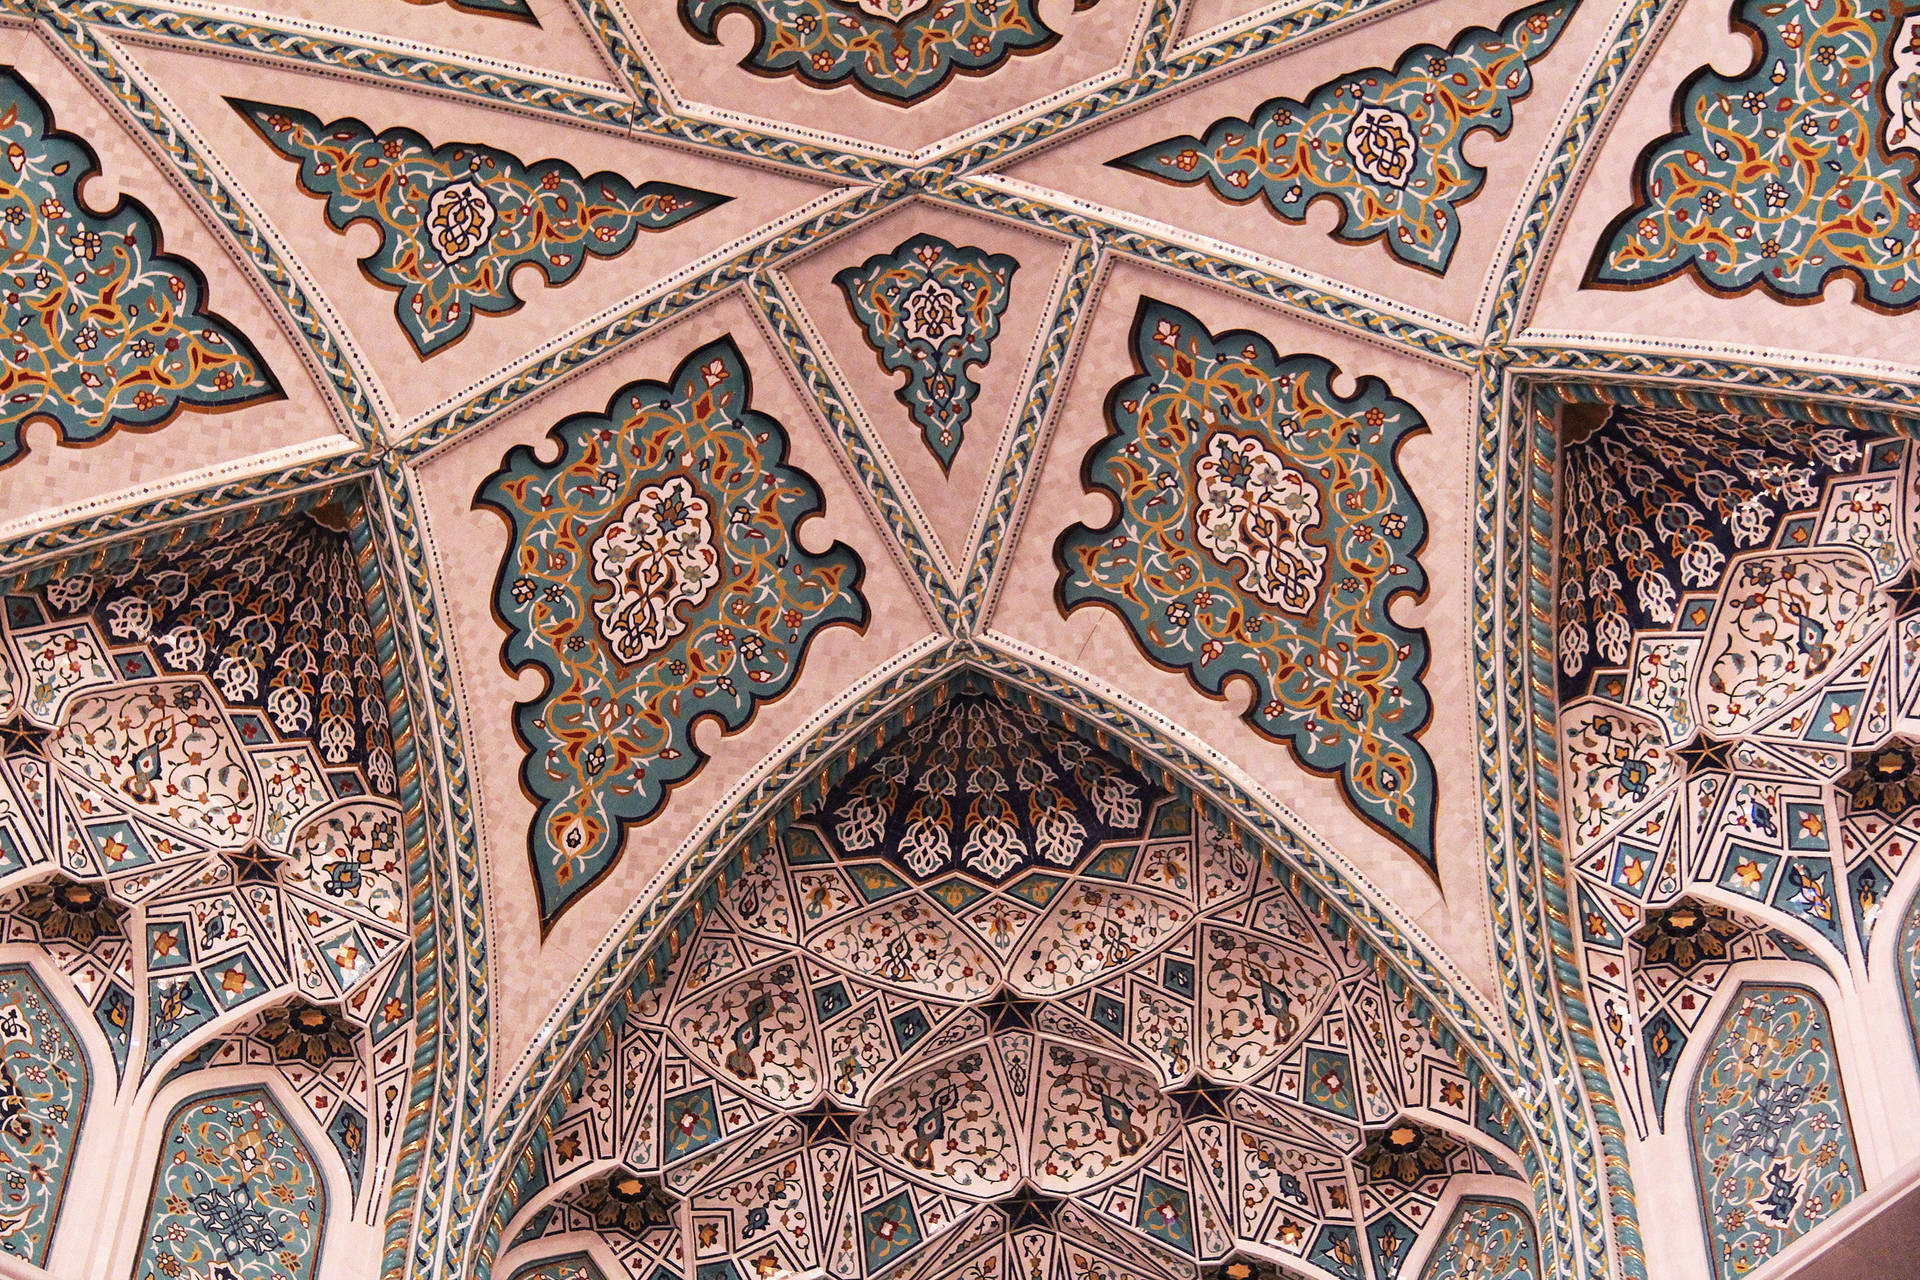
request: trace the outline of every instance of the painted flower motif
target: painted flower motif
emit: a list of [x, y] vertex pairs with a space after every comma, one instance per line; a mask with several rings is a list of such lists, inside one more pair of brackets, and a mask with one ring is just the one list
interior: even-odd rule
[[43, 939], [66, 940], [84, 948], [103, 936], [118, 932], [125, 910], [109, 898], [103, 886], [73, 881], [61, 876], [57, 876], [26, 887], [16, 914], [38, 927]]
[[574, 1193], [574, 1203], [593, 1217], [595, 1225], [603, 1230], [616, 1231], [635, 1237], [652, 1228], [669, 1225], [675, 1221], [675, 1202], [656, 1179], [643, 1178], [624, 1169], [617, 1169], [602, 1177], [591, 1180]]
[[908, 339], [924, 342], [936, 347], [961, 334], [960, 299], [936, 278], [929, 277], [902, 302], [905, 319], [904, 329]]
[[1854, 812], [1874, 811], [1896, 821], [1920, 800], [1920, 752], [1913, 743], [1897, 736], [1874, 750], [1853, 754], [1852, 767], [1836, 781], [1837, 789], [1849, 796]]
[[1413, 169], [1417, 148], [1410, 121], [1398, 111], [1386, 107], [1372, 106], [1362, 108], [1350, 123], [1345, 139], [1345, 147], [1355, 168], [1370, 180], [1395, 188], [1405, 188]]
[[298, 999], [263, 1014], [258, 1034], [271, 1045], [279, 1058], [288, 1061], [301, 1061], [317, 1069], [336, 1059], [350, 1059], [354, 1053], [354, 1028], [334, 1010]]
[[463, 180], [437, 190], [428, 203], [427, 225], [430, 243], [445, 262], [452, 264], [467, 258], [483, 247], [489, 239], [497, 215], [485, 192], [471, 180]]
[[686, 628], [683, 605], [696, 609], [719, 581], [718, 553], [713, 541], [709, 505], [684, 476], [672, 476], [662, 483], [642, 486], [619, 519], [605, 527], [592, 546], [594, 580], [614, 588], [611, 597], [593, 602], [594, 611], [608, 644], [622, 661], [636, 664]]
[[1319, 492], [1299, 471], [1287, 465], [1256, 438], [1223, 431], [1210, 437], [1194, 465], [1196, 502], [1193, 517], [1195, 540], [1224, 566], [1245, 565], [1239, 583], [1266, 602], [1300, 615], [1308, 610], [1323, 579], [1327, 550], [1305, 540], [1322, 522]]

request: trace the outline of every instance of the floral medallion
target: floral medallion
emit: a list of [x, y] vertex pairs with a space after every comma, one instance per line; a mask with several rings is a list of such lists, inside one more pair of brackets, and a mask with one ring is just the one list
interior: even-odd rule
[[147, 1245], [136, 1280], [309, 1280], [318, 1274], [326, 1215], [326, 1181], [299, 1132], [265, 1090], [254, 1089], [199, 1097], [178, 1106], [168, 1122], [143, 1235]]
[[694, 722], [712, 715], [730, 731], [746, 726], [756, 705], [784, 694], [819, 629], [833, 624], [866, 625], [860, 558], [842, 543], [814, 556], [795, 541], [796, 525], [821, 507], [813, 479], [786, 463], [788, 437], [779, 423], [752, 408], [750, 377], [734, 341], [724, 337], [689, 354], [666, 382], [637, 381], [616, 393], [604, 413], [574, 415], [552, 428], [562, 456], [548, 465], [526, 446], [512, 449], [476, 498], [505, 517], [513, 534], [496, 583], [495, 606], [510, 632], [504, 653], [511, 668], [538, 667], [550, 678], [545, 695], [516, 709], [515, 730], [528, 751], [522, 781], [540, 803], [528, 837], [546, 923], [617, 860], [627, 827], [649, 818], [705, 760], [691, 739]]
[[1751, 987], [1739, 992], [1720, 1024], [1699, 1072], [1693, 1107], [1699, 1193], [1704, 1204], [1714, 1275], [1722, 1280], [1744, 1277], [1864, 1191], [1827, 1010], [1812, 992], [1795, 987]]
[[1192, 519], [1195, 540], [1224, 567], [1244, 567], [1238, 582], [1262, 600], [1293, 614], [1306, 614], [1320, 591], [1327, 552], [1306, 539], [1322, 525], [1319, 490], [1255, 438], [1221, 431], [1208, 437], [1194, 468], [1193, 485], [1196, 501]]
[[[928, 3], [923, 0], [678, 0], [681, 20], [697, 38], [717, 45], [716, 27], [722, 15], [736, 11], [752, 19], [758, 38], [740, 65], [765, 76], [795, 75], [818, 89], [849, 82], [880, 100], [905, 105], [935, 95], [955, 74], [986, 75], [1016, 55], [1044, 52], [1061, 37], [1040, 18], [1038, 0], [969, 0], [965, 3]], [[1091, 8], [1098, 0], [1074, 0], [1074, 13]]]
[[571, 281], [590, 257], [613, 258], [629, 250], [640, 231], [662, 232], [716, 207], [731, 198], [658, 180], [635, 185], [611, 171], [586, 176], [557, 158], [529, 164], [493, 147], [459, 142], [435, 147], [412, 129], [394, 128], [377, 133], [355, 118], [326, 122], [295, 108], [230, 99], [261, 137], [300, 167], [298, 181], [303, 191], [325, 200], [328, 221], [342, 233], [355, 222], [371, 223], [382, 234], [378, 249], [359, 263], [374, 281], [399, 291], [395, 314], [417, 351], [428, 356], [465, 335], [476, 313], [503, 314], [522, 305], [512, 286], [512, 272], [523, 264], [538, 267], [551, 287]]
[[1817, 300], [1833, 276], [1857, 278], [1860, 301], [1875, 308], [1901, 311], [1920, 301], [1920, 198], [1913, 189], [1917, 172], [1915, 106], [1920, 99], [1920, 80], [1914, 74], [1912, 34], [1920, 19], [1903, 18], [1901, 6], [1830, 6], [1821, 0], [1745, 0], [1735, 8], [1734, 23], [1754, 39], [1756, 56], [1746, 73], [1729, 79], [1703, 66], [1683, 83], [1673, 101], [1677, 131], [1646, 146], [1633, 171], [1636, 200], [1601, 237], [1588, 271], [1590, 285], [1638, 289], [1687, 273], [1709, 289], [1734, 294], [1761, 287], [1784, 301]]
[[100, 168], [86, 142], [55, 129], [49, 108], [28, 83], [12, 70], [0, 70], [0, 243], [5, 245], [5, 331], [0, 346], [0, 465], [22, 452], [22, 428], [33, 419], [51, 420], [64, 444], [91, 444], [120, 427], [144, 431], [162, 426], [182, 409], [226, 409], [280, 396], [278, 384], [248, 340], [206, 307], [206, 283], [194, 265], [164, 252], [154, 216], [136, 200], [122, 199], [108, 215], [93, 215], [81, 201], [78, 188]]
[[1108, 402], [1112, 434], [1087, 458], [1086, 475], [1119, 503], [1115, 521], [1100, 529], [1072, 526], [1056, 544], [1063, 607], [1098, 604], [1116, 611], [1154, 662], [1189, 673], [1203, 692], [1220, 697], [1228, 676], [1245, 675], [1260, 691], [1246, 719], [1260, 733], [1288, 744], [1308, 769], [1338, 775], [1343, 793], [1366, 820], [1403, 843], [1431, 870], [1435, 783], [1431, 759], [1417, 740], [1431, 709], [1420, 680], [1429, 659], [1425, 634], [1393, 623], [1386, 610], [1394, 595], [1425, 590], [1425, 575], [1415, 555], [1427, 532], [1424, 515], [1396, 460], [1399, 443], [1426, 424], [1377, 379], [1363, 379], [1351, 400], [1332, 394], [1333, 365], [1308, 354], [1283, 357], [1261, 336], [1243, 330], [1213, 336], [1198, 319], [1165, 303], [1144, 300], [1133, 327], [1136, 375], [1116, 386]]
[[951, 467], [979, 388], [969, 373], [970, 366], [987, 364], [1010, 293], [1010, 282], [1019, 265], [1014, 258], [950, 244], [936, 236], [918, 235], [857, 267], [845, 268], [834, 277], [852, 313], [886, 370], [907, 373], [907, 384], [895, 393], [943, 469]]
[[1382, 239], [1399, 260], [1444, 273], [1460, 236], [1459, 208], [1479, 192], [1486, 170], [1464, 159], [1464, 141], [1481, 130], [1503, 137], [1512, 127], [1514, 105], [1532, 92], [1531, 65], [1552, 49], [1575, 6], [1572, 0], [1548, 0], [1511, 13], [1497, 32], [1477, 27], [1460, 32], [1448, 49], [1424, 44], [1404, 52], [1393, 70], [1375, 67], [1338, 78], [1315, 89], [1304, 102], [1286, 97], [1264, 101], [1246, 118], [1226, 117], [1214, 122], [1203, 136], [1175, 136], [1118, 158], [1111, 164], [1180, 185], [1207, 184], [1216, 196], [1239, 204], [1263, 197], [1276, 217], [1301, 223], [1314, 200], [1331, 197], [1344, 209], [1336, 235], [1353, 243]]

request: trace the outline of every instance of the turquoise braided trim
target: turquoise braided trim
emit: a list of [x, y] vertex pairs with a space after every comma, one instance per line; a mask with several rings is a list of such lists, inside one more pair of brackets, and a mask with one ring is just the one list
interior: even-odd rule
[[384, 1269], [388, 1275], [438, 1275], [437, 1263], [470, 1216], [462, 1194], [485, 1170], [476, 1163], [481, 1154], [489, 1046], [485, 913], [473, 799], [438, 607], [425, 554], [409, 474], [390, 454], [375, 477], [387, 536], [383, 554], [410, 627], [402, 627], [398, 667], [413, 702], [436, 727], [418, 757], [427, 846], [448, 848], [453, 865], [447, 878], [434, 884], [434, 912], [439, 923], [430, 942], [433, 954], [421, 957], [416, 939], [416, 967], [433, 965], [437, 980], [438, 1029], [451, 1047], [430, 1078], [428, 1045], [417, 1046], [408, 1128], [428, 1130], [405, 1146], [403, 1158], [417, 1161], [403, 1172], [409, 1188], [416, 1182], [450, 1203], [416, 1203], [410, 1207], [417, 1224], [410, 1260], [398, 1256], [405, 1247], [406, 1216], [390, 1210]]
[[456, 94], [556, 115], [587, 123], [629, 128], [635, 105], [625, 97], [593, 92], [582, 83], [538, 80], [479, 62], [466, 63], [428, 54], [371, 48], [267, 20], [235, 20], [169, 10], [120, 0], [60, 0], [60, 7], [82, 21], [112, 26], [145, 37], [183, 42], [313, 67], [341, 70], [415, 87], [430, 86]]
[[972, 635], [985, 627], [995, 601], [999, 564], [1010, 548], [1028, 479], [1038, 458], [1043, 428], [1052, 414], [1054, 400], [1081, 318], [1092, 310], [1087, 305], [1101, 271], [1102, 251], [1098, 240], [1085, 240], [1075, 249], [1064, 287], [1045, 326], [1041, 354], [1013, 431], [1012, 447], [992, 490], [983, 531], [960, 598], [968, 604], [963, 634]]
[[1381, 309], [1376, 303], [1350, 298], [1339, 291], [1286, 279], [1263, 269], [1133, 229], [1097, 215], [1069, 210], [973, 180], [956, 179], [940, 184], [929, 193], [934, 200], [1046, 226], [1067, 235], [1098, 239], [1105, 247], [1210, 283], [1221, 284], [1255, 295], [1319, 321], [1325, 321], [1468, 369], [1479, 359], [1479, 345], [1445, 331], [1426, 317]]
[[394, 456], [404, 461], [419, 457], [484, 419], [533, 394], [538, 393], [708, 299], [750, 278], [754, 273], [800, 251], [898, 198], [870, 187], [797, 226], [750, 245], [706, 271], [636, 305], [526, 367], [486, 387], [447, 410], [394, 446]]
[[962, 605], [955, 598], [922, 531], [882, 469], [875, 448], [851, 414], [840, 389], [831, 382], [790, 301], [764, 270], [749, 277], [748, 286], [757, 304], [854, 467], [860, 481], [871, 494], [901, 554], [912, 567], [914, 584], [926, 594], [947, 630], [956, 630], [962, 623]]

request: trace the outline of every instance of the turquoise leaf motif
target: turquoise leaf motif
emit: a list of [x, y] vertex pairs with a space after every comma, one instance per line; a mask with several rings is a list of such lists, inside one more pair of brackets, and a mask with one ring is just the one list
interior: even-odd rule
[[980, 387], [968, 373], [969, 366], [987, 364], [1009, 296], [1010, 281], [1019, 264], [1013, 257], [953, 245], [935, 235], [916, 235], [887, 253], [841, 271], [833, 278], [846, 296], [849, 308], [886, 370], [907, 373], [908, 382], [895, 393], [944, 470], [950, 469]]
[[281, 395], [278, 383], [248, 340], [206, 307], [206, 280], [191, 263], [163, 252], [155, 216], [136, 200], [124, 199], [105, 215], [92, 214], [80, 201], [77, 188], [100, 167], [85, 141], [55, 129], [50, 109], [27, 82], [10, 70], [0, 70], [0, 242], [6, 250], [0, 285], [4, 290], [6, 333], [0, 340], [0, 465], [20, 455], [25, 423], [50, 419], [64, 444], [91, 444], [119, 428], [151, 431], [185, 408], [226, 409]]
[[[689, 31], [706, 43], [719, 44], [715, 29], [722, 14], [738, 11], [755, 25], [756, 41], [740, 65], [763, 75], [793, 74], [820, 88], [852, 81], [861, 90], [881, 100], [905, 106], [942, 90], [954, 74], [985, 75], [1016, 55], [1043, 52], [1060, 38], [1040, 17], [1037, 0], [985, 0], [932, 4], [909, 0], [680, 0], [680, 16]], [[1090, 8], [1099, 0], [1076, 0], [1074, 12]]]
[[1687, 272], [1716, 292], [1738, 293], [1760, 285], [1784, 300], [1817, 299], [1833, 275], [1857, 278], [1866, 304], [1883, 309], [1904, 309], [1920, 301], [1920, 200], [1913, 191], [1920, 165], [1920, 20], [1880, 6], [1865, 12], [1846, 0], [1830, 5], [1798, 0], [1746, 0], [1735, 21], [1755, 35], [1761, 52], [1746, 74], [1727, 79], [1702, 66], [1676, 93], [1674, 117], [1683, 129], [1649, 144], [1635, 166], [1636, 201], [1601, 237], [1587, 280], [1601, 287], [1644, 287]]
[[692, 740], [693, 724], [710, 716], [732, 732], [748, 724], [757, 705], [785, 694], [817, 632], [836, 622], [864, 629], [869, 609], [858, 588], [865, 568], [856, 552], [839, 542], [817, 556], [800, 546], [794, 530], [823, 504], [817, 483], [787, 462], [788, 436], [781, 424], [752, 408], [750, 374], [730, 336], [689, 353], [666, 382], [639, 381], [620, 389], [603, 412], [573, 415], [551, 429], [561, 456], [545, 464], [530, 446], [514, 447], [475, 498], [507, 519], [512, 536], [496, 582], [495, 609], [510, 633], [503, 652], [510, 669], [538, 668], [549, 680], [545, 694], [516, 708], [515, 730], [528, 752], [521, 780], [540, 805], [528, 834], [546, 924], [617, 861], [627, 828], [652, 816], [705, 759]]
[[1447, 49], [1421, 44], [1404, 53], [1393, 70], [1372, 67], [1323, 84], [1302, 101], [1279, 97], [1264, 102], [1247, 117], [1216, 120], [1203, 137], [1173, 137], [1111, 161], [1111, 165], [1182, 185], [1207, 183], [1217, 196], [1241, 204], [1263, 196], [1274, 215], [1300, 223], [1314, 199], [1338, 201], [1344, 213], [1335, 235], [1358, 244], [1384, 237], [1389, 250], [1400, 260], [1444, 274], [1459, 239], [1459, 208], [1479, 192], [1487, 171], [1463, 158], [1464, 140], [1482, 130], [1504, 137], [1511, 129], [1513, 105], [1532, 91], [1531, 65], [1554, 46], [1577, 0], [1548, 0], [1511, 13], [1498, 33], [1477, 27], [1462, 31]]
[[1332, 393], [1333, 364], [1310, 354], [1281, 357], [1264, 337], [1244, 330], [1212, 335], [1196, 317], [1166, 303], [1144, 298], [1133, 325], [1135, 375], [1117, 384], [1108, 398], [1111, 432], [1084, 462], [1088, 485], [1115, 499], [1117, 515], [1106, 527], [1071, 526], [1055, 546], [1062, 606], [1101, 605], [1123, 617], [1144, 653], [1160, 666], [1187, 673], [1204, 693], [1222, 698], [1228, 677], [1245, 677], [1257, 690], [1245, 718], [1257, 732], [1288, 744], [1305, 768], [1338, 776], [1343, 793], [1361, 817], [1407, 847], [1431, 873], [1436, 779], [1432, 761], [1416, 738], [1430, 719], [1430, 702], [1421, 680], [1430, 656], [1426, 634], [1396, 625], [1387, 612], [1393, 596], [1425, 592], [1426, 576], [1415, 555], [1427, 535], [1424, 514], [1396, 459], [1402, 440], [1427, 428], [1419, 414], [1377, 378], [1362, 378], [1352, 399]]
[[554, 158], [528, 164], [501, 150], [464, 142], [435, 147], [409, 128], [393, 128], [377, 134], [356, 118], [323, 123], [310, 112], [229, 98], [266, 142], [299, 164], [300, 188], [325, 200], [329, 223], [342, 233], [354, 222], [368, 222], [381, 232], [380, 245], [359, 264], [376, 282], [399, 291], [395, 314], [418, 352], [428, 356], [465, 335], [476, 313], [503, 314], [522, 305], [510, 281], [516, 267], [534, 264], [552, 287], [572, 280], [589, 257], [612, 258], [628, 251], [640, 231], [664, 231], [719, 206], [731, 197], [655, 180], [636, 186], [617, 174], [602, 171], [583, 178], [573, 166]]

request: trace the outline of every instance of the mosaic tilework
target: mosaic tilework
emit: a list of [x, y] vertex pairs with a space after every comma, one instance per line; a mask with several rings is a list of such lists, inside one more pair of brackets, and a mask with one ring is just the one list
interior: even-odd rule
[[1531, 1223], [1524, 1211], [1510, 1202], [1485, 1199], [1463, 1199], [1450, 1219], [1442, 1240], [1422, 1272], [1422, 1280], [1540, 1280], [1539, 1257]]
[[1758, 47], [1750, 70], [1731, 80], [1702, 67], [1677, 92], [1673, 109], [1677, 132], [1648, 145], [1635, 169], [1636, 203], [1618, 218], [1598, 245], [1589, 275], [1593, 284], [1639, 288], [1685, 273], [1714, 290], [1737, 293], [1760, 286], [1784, 300], [1815, 299], [1836, 275], [1859, 280], [1863, 301], [1880, 308], [1904, 309], [1920, 299], [1920, 204], [1911, 187], [1920, 169], [1920, 54], [1912, 41], [1920, 19], [1903, 17], [1898, 6], [1858, 7], [1815, 0], [1746, 0], [1735, 10], [1736, 27], [1753, 33]]
[[1810, 991], [1789, 987], [1742, 988], [1716, 1032], [1694, 1089], [1693, 1132], [1697, 1148], [1699, 1185], [1706, 1216], [1715, 1276], [1727, 1280], [1745, 1275], [1864, 1191], [1825, 1006]]
[[429, 355], [464, 336], [476, 315], [509, 313], [521, 306], [510, 279], [515, 268], [531, 263], [555, 287], [571, 281], [590, 257], [613, 258], [631, 248], [639, 231], [665, 231], [722, 204], [730, 197], [659, 180], [635, 185], [611, 171], [583, 177], [567, 162], [551, 158], [528, 164], [497, 148], [463, 142], [434, 147], [410, 128], [393, 128], [377, 133], [355, 118], [326, 122], [295, 108], [234, 99], [232, 104], [276, 151], [299, 163], [300, 189], [325, 200], [328, 221], [339, 232], [356, 222], [370, 223], [381, 232], [380, 248], [359, 263], [373, 280], [399, 292], [394, 313], [418, 352]]
[[86, 1054], [62, 1012], [30, 970], [22, 966], [0, 967], [0, 1252], [43, 1266], [68, 1185], [69, 1167], [87, 1105], [91, 1079]]
[[[1364, 1251], [1403, 1258], [1456, 1176], [1513, 1176], [1512, 1136], [1463, 1058], [1441, 1048], [1350, 942], [1334, 938], [1254, 850], [1187, 794], [1142, 792], [1143, 816], [1117, 833], [1089, 831], [1090, 853], [1074, 862], [912, 871], [853, 826], [856, 851], [841, 842], [847, 797], [877, 776], [924, 797], [945, 794], [949, 774], [1020, 769], [994, 747], [1037, 734], [1017, 696], [968, 682], [906, 731], [907, 752], [879, 750], [716, 893], [666, 971], [627, 990], [567, 1093], [539, 1156], [538, 1181], [566, 1188], [524, 1214], [506, 1263], [517, 1267], [594, 1230], [635, 1280], [690, 1259], [698, 1276], [825, 1273], [838, 1278], [1129, 1275], [1145, 1280], [1196, 1280], [1255, 1246], [1322, 1275], [1361, 1280]], [[1125, 756], [1098, 751], [1108, 779], [1138, 776]], [[971, 821], [955, 802], [955, 846], [964, 849]]]
[[1426, 633], [1399, 627], [1387, 613], [1393, 596], [1425, 591], [1426, 576], [1416, 556], [1426, 537], [1425, 515], [1396, 461], [1399, 444], [1426, 423], [1377, 378], [1362, 378], [1352, 400], [1332, 394], [1333, 364], [1312, 355], [1281, 356], [1263, 336], [1243, 330], [1214, 335], [1192, 314], [1144, 299], [1133, 325], [1135, 376], [1116, 386], [1108, 401], [1112, 432], [1086, 459], [1086, 476], [1120, 504], [1115, 522], [1101, 529], [1075, 524], [1056, 545], [1062, 607], [1098, 604], [1119, 613], [1146, 654], [1159, 665], [1187, 672], [1202, 691], [1219, 697], [1228, 676], [1247, 676], [1258, 691], [1246, 721], [1264, 736], [1286, 743], [1309, 770], [1338, 775], [1341, 792], [1362, 817], [1403, 844], [1431, 871], [1435, 784], [1432, 761], [1418, 741], [1431, 709], [1421, 678], [1429, 660]]
[[299, 1134], [266, 1091], [255, 1089], [197, 1097], [177, 1107], [168, 1122], [142, 1238], [146, 1241], [137, 1280], [185, 1280], [189, 1277], [220, 1277], [229, 1280], [311, 1280], [318, 1270], [324, 1243], [326, 1193], [323, 1178]]
[[1916, 897], [1910, 905], [1900, 936], [1896, 956], [1901, 967], [1901, 981], [1909, 1018], [1909, 1031], [1912, 1037], [1916, 1055], [1920, 1057], [1920, 897]]
[[[758, 38], [740, 65], [765, 76], [795, 75], [810, 86], [822, 88], [850, 82], [881, 101], [907, 105], [937, 93], [955, 74], [986, 75], [1015, 56], [1048, 50], [1061, 36], [1041, 20], [1037, 0], [988, 0], [984, 2], [918, 5], [908, 0], [679, 0], [680, 19], [697, 38], [717, 44], [716, 28], [723, 14], [741, 13], [753, 20]], [[1092, 8], [1098, 0], [1074, 0], [1075, 13]]]
[[1920, 729], [1920, 602], [1913, 562], [1915, 501], [1909, 442], [1848, 429], [1662, 408], [1571, 409], [1565, 432], [1559, 628], [1563, 794], [1580, 945], [1601, 1042], [1629, 1120], [1642, 1135], [1664, 1127], [1673, 1070], [1728, 966], [1744, 959], [1794, 959], [1838, 970], [1863, 963], [1888, 892], [1920, 830], [1909, 784], [1917, 760], [1906, 736]]
[[894, 249], [836, 274], [835, 281], [885, 369], [907, 373], [907, 383], [895, 393], [943, 469], [949, 469], [963, 441], [964, 429], [979, 388], [968, 368], [988, 363], [1018, 263], [1013, 257], [955, 245], [933, 235], [915, 235]]
[[1303, 222], [1313, 201], [1330, 198], [1343, 208], [1337, 237], [1357, 244], [1381, 239], [1398, 259], [1444, 274], [1460, 236], [1459, 209], [1479, 192], [1486, 171], [1463, 158], [1464, 140], [1482, 130], [1504, 137], [1512, 125], [1514, 105], [1532, 92], [1531, 65], [1553, 48], [1576, 0], [1546, 0], [1508, 15], [1498, 32], [1475, 26], [1459, 33], [1447, 49], [1422, 44], [1406, 51], [1391, 71], [1381, 68], [1358, 71], [1319, 86], [1304, 101], [1276, 97], [1262, 103], [1246, 118], [1226, 117], [1214, 122], [1203, 136], [1172, 137], [1111, 161], [1113, 165], [1184, 186], [1205, 183], [1217, 197], [1239, 204], [1263, 197], [1270, 211], [1287, 222]]
[[64, 444], [90, 444], [120, 427], [145, 431], [163, 425], [182, 409], [227, 409], [280, 395], [278, 384], [248, 340], [207, 308], [205, 279], [191, 263], [163, 252], [155, 217], [139, 202], [125, 198], [105, 216], [88, 211], [77, 189], [100, 169], [92, 149], [80, 138], [57, 130], [47, 103], [14, 71], [0, 67], [0, 146], [7, 163], [0, 171], [0, 242], [5, 244], [5, 335], [0, 350], [0, 466], [20, 454], [24, 424], [36, 419], [51, 420]]
[[730, 336], [690, 352], [666, 382], [636, 381], [615, 394], [604, 413], [569, 416], [550, 432], [563, 451], [555, 464], [542, 463], [530, 447], [515, 447], [475, 498], [507, 519], [512, 537], [496, 583], [495, 609], [511, 632], [503, 653], [511, 669], [538, 666], [550, 679], [545, 696], [516, 708], [515, 729], [528, 754], [521, 780], [541, 804], [529, 832], [530, 854], [547, 923], [618, 858], [627, 827], [656, 813], [671, 789], [705, 762], [690, 735], [694, 720], [712, 715], [730, 731], [746, 726], [757, 704], [781, 696], [796, 676], [813, 637], [826, 625], [867, 623], [860, 557], [842, 543], [814, 556], [794, 540], [795, 526], [822, 506], [815, 481], [786, 462], [788, 438], [782, 425], [751, 407], [750, 373]]
[[[412, 921], [383, 685], [351, 548], [338, 527], [350, 514], [343, 502], [323, 502], [308, 513], [240, 524], [233, 536], [66, 573], [6, 596], [0, 629], [0, 938], [39, 946], [72, 983], [113, 1048], [113, 1073], [127, 1081], [241, 1064], [277, 1073], [339, 1149], [356, 1183], [397, 1145], [412, 1044], [413, 992], [406, 951]], [[211, 1038], [207, 1026], [227, 1014], [243, 1015]]]

